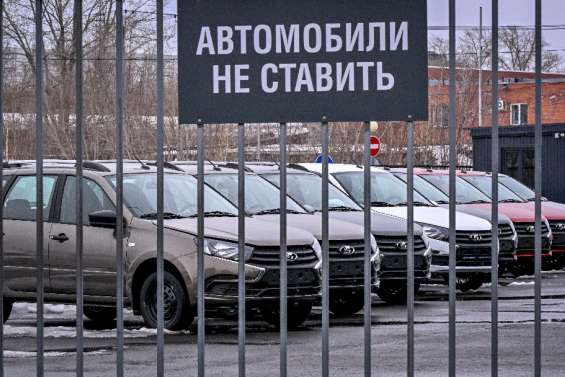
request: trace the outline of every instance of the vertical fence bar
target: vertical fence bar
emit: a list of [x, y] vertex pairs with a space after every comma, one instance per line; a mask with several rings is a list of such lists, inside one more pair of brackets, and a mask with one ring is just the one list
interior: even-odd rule
[[82, 44], [83, 40], [82, 35], [82, 0], [75, 0], [74, 4], [73, 21], [74, 31], [73, 31], [75, 55], [75, 142], [76, 167], [75, 203], [76, 217], [76, 329], [76, 373], [77, 377], [82, 377], [84, 373], [83, 368], [83, 352], [84, 348], [83, 331], [83, 222], [83, 112], [83, 49]]
[[535, 107], [535, 213], [535, 270], [534, 305], [535, 309], [534, 320], [534, 355], [535, 377], [541, 377], [542, 362], [541, 357], [541, 294], [542, 242], [541, 218], [542, 212], [541, 202], [542, 182], [542, 88], [541, 84], [542, 76], [542, 31], [541, 27], [542, 19], [542, 13], [541, 0], [536, 0], [535, 3]]
[[330, 297], [329, 286], [330, 277], [329, 248], [329, 199], [328, 188], [329, 182], [328, 171], [329, 137], [328, 122], [324, 119], [321, 124], [322, 148], [322, 242], [322, 334], [322, 377], [329, 377], [329, 301]]
[[456, 4], [455, 0], [449, 0], [449, 342], [449, 368], [448, 366], [449, 377], [455, 377], [456, 373], [456, 217], [456, 212], [455, 169], [457, 162], [456, 135], [456, 45]]
[[280, 123], [280, 135], [279, 139], [280, 157], [280, 377], [287, 377], [287, 319], [288, 315], [287, 306], [288, 302], [287, 297], [287, 229], [287, 178], [286, 174], [287, 154], [287, 123]]
[[407, 287], [407, 377], [414, 377], [414, 296], [415, 292], [414, 253], [414, 124], [410, 115], [407, 125], [407, 194]]
[[245, 205], [245, 127], [244, 123], [239, 123], [238, 126], [238, 248], [238, 334], [238, 355], [239, 377], [244, 377], [246, 374], [245, 355], [246, 335], [246, 305], [245, 301], [246, 297], [245, 292], [246, 287], [245, 282], [245, 218], [246, 214]]
[[492, 133], [491, 144], [491, 150], [492, 188], [491, 193], [492, 197], [491, 212], [492, 235], [491, 246], [491, 377], [498, 377], [498, 250], [499, 246], [498, 233], [498, 178], [500, 162], [499, 153], [499, 126], [498, 97], [499, 86], [498, 85], [498, 74], [499, 64], [498, 55], [499, 51], [498, 34], [498, 0], [493, 0], [492, 5], [492, 69], [491, 78], [492, 92], [491, 111], [492, 115], [491, 126]]
[[364, 177], [364, 248], [365, 251], [364, 258], [364, 377], [370, 377], [372, 364], [371, 353], [371, 283], [372, 276], [371, 272], [371, 244], [370, 240], [371, 234], [371, 167], [370, 144], [370, 122], [366, 120], [363, 124], [363, 136], [364, 144], [363, 155]]
[[36, 376], [42, 377], [44, 373], [44, 318], [43, 314], [44, 288], [44, 243], [43, 204], [43, 156], [44, 152], [43, 147], [43, 102], [44, 98], [43, 71], [43, 27], [42, 23], [43, 7], [43, 0], [35, 0], [35, 38], [36, 46], [35, 50], [36, 54], [35, 59], [35, 82], [36, 86], [35, 91], [36, 119], [36, 230], [36, 254], [37, 272], [36, 276], [37, 280], [37, 333], [36, 337], [37, 353]]
[[123, 89], [124, 83], [123, 60], [124, 41], [123, 18], [123, 0], [117, 0], [115, 9], [116, 29], [116, 194], [117, 196], [116, 201], [117, 205], [116, 212], [117, 217], [116, 240], [116, 324], [117, 332], [116, 345], [117, 349], [116, 353], [116, 373], [117, 377], [123, 377], [124, 371], [124, 341], [123, 334], [124, 330], [123, 315], [123, 293], [124, 289], [123, 282], [123, 229], [124, 225], [123, 210], [123, 123]]
[[164, 75], [163, 28], [163, 0], [156, 0], [157, 63], [157, 81], [156, 85], [157, 95], [156, 117], [157, 127], [156, 131], [157, 171], [157, 262], [156, 268], [157, 272], [157, 377], [164, 377], [164, 304], [163, 300], [164, 288], [164, 183]]
[[[3, 204], [0, 207], [0, 321], [0, 377], [4, 377], [4, 313], [4, 242], [3, 219]], [[4, 69], [3, 71], [4, 64], [3, 25], [4, 5], [4, 1], [0, 0], [0, 157], [2, 163], [5, 159], [4, 156], [4, 130], [3, 105]], [[0, 188], [0, 198], [4, 198], [3, 171], [3, 163], [0, 164], [0, 184], [2, 185]]]
[[204, 129], [203, 125], [200, 121], [197, 125], [197, 315], [198, 351], [197, 355], [198, 361], [198, 377], [204, 377], [205, 373], [205, 308], [204, 285], [205, 281], [204, 270], [204, 159], [205, 155], [204, 146]]

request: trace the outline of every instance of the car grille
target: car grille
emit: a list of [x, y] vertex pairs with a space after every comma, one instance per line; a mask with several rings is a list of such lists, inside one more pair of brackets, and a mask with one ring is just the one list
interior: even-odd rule
[[[253, 251], [251, 256], [247, 263], [263, 267], [278, 268], [280, 264], [280, 247], [276, 246], [270, 247], [256, 247]], [[287, 255], [293, 254], [297, 255], [295, 260], [287, 259], [287, 264], [289, 268], [292, 268], [300, 266], [309, 266], [316, 263], [319, 259], [313, 249], [309, 246], [287, 246]]]
[[565, 247], [565, 220], [561, 221], [550, 221], [550, 225], [553, 235], [553, 247], [556, 248], [564, 249]]
[[481, 247], [490, 247], [492, 240], [492, 232], [489, 230], [485, 231], [456, 231], [456, 243], [458, 247], [463, 248], [467, 248], [469, 247], [474, 249]]
[[[393, 253], [406, 252], [407, 244], [407, 237], [377, 236], [377, 243], [380, 251], [386, 256], [387, 253]], [[422, 238], [418, 236], [414, 236], [414, 253], [417, 254], [424, 253], [426, 249], [426, 246]]]
[[[535, 223], [531, 222], [526, 223], [514, 223], [518, 237], [518, 246], [517, 251], [520, 252], [526, 251], [530, 252], [534, 249], [535, 245]], [[548, 249], [550, 245], [547, 235], [549, 231], [545, 223], [542, 223], [542, 249]]]
[[[364, 254], [365, 250], [364, 240], [347, 240], [343, 241], [330, 241], [329, 248], [329, 252], [330, 260], [339, 259], [363, 259]], [[354, 252], [350, 254], [339, 250], [345, 246], [349, 246], [353, 248]], [[322, 244], [321, 239], [319, 242], [321, 246]]]
[[512, 239], [514, 235], [514, 232], [509, 224], [499, 224], [498, 228], [499, 230], [499, 240], [505, 240]]

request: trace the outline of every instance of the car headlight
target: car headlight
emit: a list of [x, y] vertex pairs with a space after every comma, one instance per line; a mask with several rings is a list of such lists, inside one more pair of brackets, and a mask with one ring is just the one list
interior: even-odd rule
[[[208, 255], [231, 260], [235, 261], [239, 261], [239, 245], [236, 243], [224, 241], [208, 239], [204, 239], [204, 253]], [[247, 261], [251, 256], [253, 248], [249, 246], [245, 246], [245, 261]]]
[[322, 260], [322, 249], [320, 243], [317, 241], [319, 240], [314, 240], [313, 245], [312, 243], [312, 248], [314, 251], [319, 260]]
[[448, 241], [449, 239], [449, 232], [447, 228], [440, 227], [427, 224], [420, 224], [422, 227], [423, 234], [428, 238], [442, 241]]

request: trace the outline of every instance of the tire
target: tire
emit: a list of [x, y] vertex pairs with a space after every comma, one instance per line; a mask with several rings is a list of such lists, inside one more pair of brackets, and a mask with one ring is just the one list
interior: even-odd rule
[[467, 292], [471, 290], [476, 290], [480, 288], [484, 282], [484, 277], [480, 275], [471, 275], [461, 278], [457, 278], [456, 288], [462, 292]]
[[4, 299], [3, 302], [3, 323], [5, 323], [9, 318], [12, 311], [13, 305], [13, 301], [9, 299]]
[[99, 324], [107, 324], [111, 323], [115, 320], [116, 316], [116, 308], [109, 307], [95, 306], [84, 306], [83, 311], [84, 315], [92, 321]]
[[330, 293], [330, 299], [329, 308], [332, 313], [336, 316], [346, 316], [354, 314], [360, 311], [364, 306], [364, 297], [362, 291], [354, 291], [352, 292], [346, 292]]
[[[168, 330], [180, 330], [189, 328], [194, 320], [194, 312], [190, 306], [186, 292], [183, 285], [176, 276], [166, 270], [164, 273], [164, 327]], [[147, 327], [153, 328], [157, 328], [157, 298], [156, 294], [157, 286], [157, 275], [154, 271], [143, 282], [140, 292], [140, 311]]]
[[[312, 302], [300, 302], [294, 301], [288, 303], [287, 310], [287, 326], [290, 330], [298, 328], [306, 321], [310, 314], [312, 309]], [[277, 303], [262, 306], [260, 310], [262, 317], [267, 323], [277, 328], [280, 328], [280, 319], [279, 304]]]
[[[405, 304], [407, 300], [407, 288], [406, 283], [381, 282], [381, 284], [377, 292], [378, 296], [384, 301], [390, 304]], [[416, 295], [420, 288], [420, 283], [414, 283], [414, 294]]]

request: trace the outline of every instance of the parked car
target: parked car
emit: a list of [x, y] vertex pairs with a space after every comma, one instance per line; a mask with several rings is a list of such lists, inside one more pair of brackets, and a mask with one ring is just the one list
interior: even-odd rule
[[[448, 171], [417, 168], [414, 171], [414, 189], [428, 199], [439, 205], [447, 208], [449, 205], [449, 199], [448, 194], [435, 185], [441, 186], [444, 190], [448, 190], [449, 180]], [[490, 208], [485, 208], [484, 204], [491, 202], [490, 198], [480, 192], [471, 185], [456, 176], [456, 207], [457, 211], [480, 217], [492, 223], [492, 212]], [[511, 219], [505, 215], [499, 212], [498, 216], [499, 252], [498, 256], [499, 270], [499, 275], [501, 275], [515, 264], [516, 252], [518, 237]], [[396, 176], [406, 181], [406, 169], [396, 168], [391, 170]], [[491, 238], [483, 241], [484, 243], [491, 242]]]
[[[380, 267], [380, 283], [377, 293], [382, 300], [392, 303], [401, 303], [406, 301], [407, 253], [407, 221], [390, 215], [381, 214], [371, 211], [371, 232], [376, 239], [383, 258]], [[319, 175], [312, 173], [297, 165], [290, 164], [287, 169], [288, 194], [301, 205], [311, 211], [322, 213], [322, 180]], [[364, 216], [362, 208], [348, 196], [330, 183], [328, 189], [330, 218], [338, 219], [364, 226]], [[415, 225], [414, 230], [414, 256], [415, 290], [417, 292], [421, 283], [425, 282], [429, 277], [429, 266], [431, 255], [431, 250], [422, 238], [421, 226]], [[279, 165], [270, 163], [248, 163], [246, 166], [278, 188], [280, 183]]]
[[[490, 246], [486, 246], [482, 241], [490, 238], [491, 226], [488, 221], [468, 214], [456, 212], [457, 234], [457, 283], [458, 289], [465, 291], [479, 288], [490, 274], [491, 262]], [[437, 278], [447, 283], [449, 270], [448, 262], [449, 258], [449, 245], [448, 241], [449, 213], [447, 209], [435, 205], [415, 191], [414, 196], [414, 221], [422, 226], [424, 237], [428, 239], [432, 250], [431, 270], [433, 278]], [[385, 169], [373, 167], [371, 171], [371, 207], [377, 212], [407, 219], [407, 188], [404, 182]], [[329, 179], [359, 204], [363, 204], [364, 173], [363, 168], [354, 165], [342, 164], [329, 164]], [[299, 164], [305, 168], [316, 173], [321, 173], [321, 164]]]
[[[519, 234], [519, 253], [529, 260], [525, 268], [525, 273], [529, 274], [533, 274], [534, 264], [535, 212], [533, 203], [523, 199], [503, 184], [499, 182], [499, 202], [506, 202], [508, 207], [523, 209], [529, 213], [529, 217], [523, 221], [522, 230], [515, 222], [517, 230]], [[555, 228], [559, 231], [559, 225], [557, 225], [565, 222], [565, 213], [554, 206], [542, 206], [542, 267], [545, 271], [557, 268], [563, 268], [557, 266], [553, 254], [553, 236], [552, 228], [549, 221], [553, 222]], [[492, 185], [492, 175], [486, 172], [470, 171], [460, 171], [458, 175], [490, 197], [490, 188]], [[559, 241], [559, 245], [563, 245], [562, 231], [560, 231]], [[520, 242], [521, 234], [524, 234], [524, 243]], [[563, 253], [557, 252], [558, 255]]]
[[[363, 286], [364, 278], [364, 253], [366, 252], [364, 242], [364, 227], [332, 218], [329, 224], [330, 259], [330, 310], [336, 315], [346, 315], [355, 313], [361, 310], [364, 305]], [[245, 210], [253, 217], [264, 221], [278, 224], [280, 219], [280, 191], [268, 182], [253, 173], [247, 172], [245, 183]], [[238, 203], [238, 172], [232, 167], [224, 166], [214, 163], [208, 163], [205, 167], [205, 182], [235, 205]], [[320, 244], [322, 237], [321, 215], [308, 212], [291, 198], [287, 196], [287, 221], [289, 225], [306, 230], [314, 235]], [[381, 256], [374, 237], [371, 238], [372, 286], [376, 291], [379, 282], [378, 278]], [[196, 174], [196, 165], [191, 162], [179, 162], [175, 164], [190, 174]], [[278, 226], [271, 226], [260, 231], [267, 231]]]
[[[116, 164], [112, 162], [84, 162], [84, 314], [95, 322], [111, 322], [115, 318], [116, 266], [115, 246], [116, 242]], [[193, 321], [196, 311], [197, 285], [197, 226], [196, 179], [172, 169], [165, 169], [164, 178], [164, 238], [164, 301], [165, 329], [187, 328]], [[125, 161], [124, 166], [124, 249], [125, 303], [142, 316], [147, 326], [156, 327], [156, 196], [157, 180], [156, 169], [144, 163]], [[30, 162], [6, 165], [4, 172], [6, 194], [4, 200], [4, 289], [5, 320], [14, 301], [34, 301], [36, 297], [36, 256], [35, 252], [36, 166]], [[45, 302], [74, 303], [76, 292], [75, 168], [73, 162], [51, 162], [46, 159], [43, 179], [45, 235]], [[231, 308], [238, 303], [238, 229], [237, 208], [209, 187], [205, 187], [204, 215], [205, 219], [205, 300], [207, 308]], [[267, 322], [279, 325], [279, 236], [276, 227], [255, 218], [246, 218], [246, 300], [249, 306], [258, 308]], [[321, 253], [317, 240], [308, 231], [288, 227], [288, 315], [290, 328], [304, 323], [311, 310], [312, 302], [319, 299]]]

